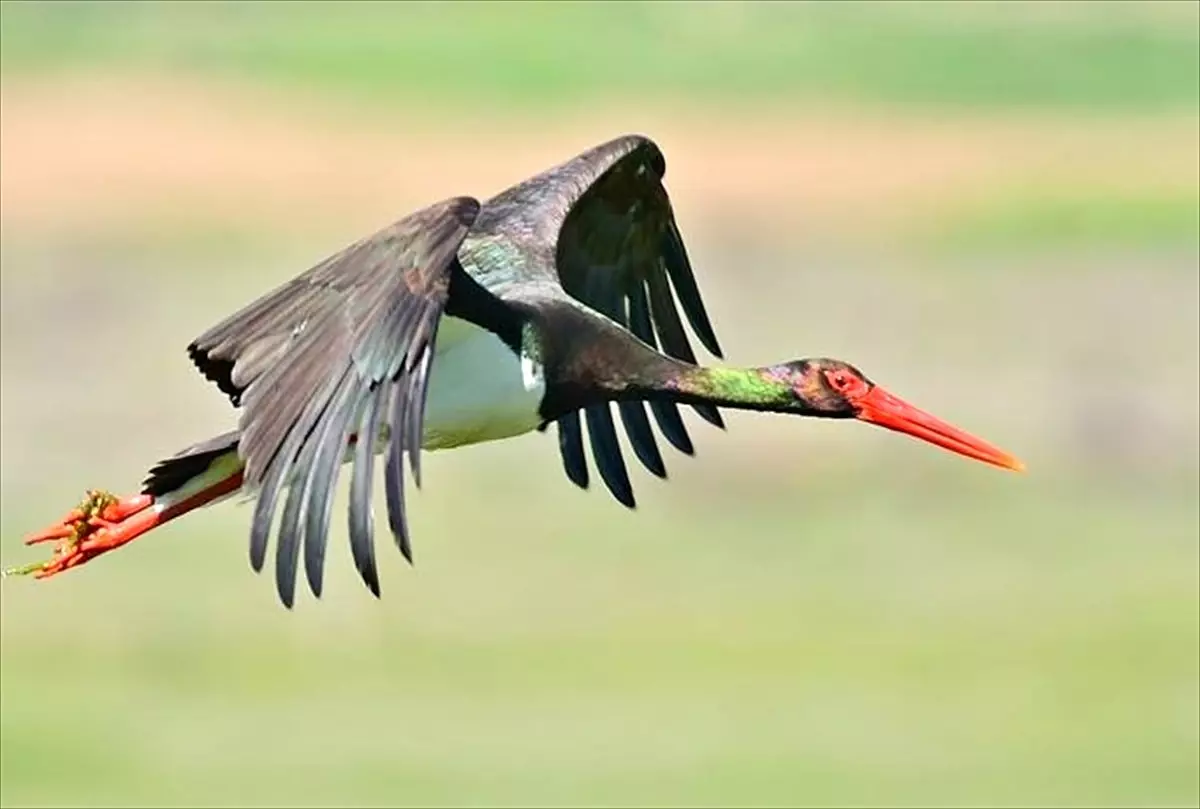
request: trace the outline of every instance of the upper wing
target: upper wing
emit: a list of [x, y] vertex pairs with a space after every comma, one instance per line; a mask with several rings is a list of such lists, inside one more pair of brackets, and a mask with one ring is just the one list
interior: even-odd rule
[[[697, 285], [664, 185], [665, 161], [657, 145], [643, 136], [625, 136], [603, 144], [502, 194], [485, 206], [483, 217], [495, 211], [526, 223], [525, 227], [557, 245], [555, 259], [557, 279], [567, 293], [624, 326], [643, 341], [677, 359], [693, 363], [697, 361], [677, 307], [677, 301], [694, 333], [709, 352], [720, 358], [721, 352]], [[609, 404], [584, 408], [591, 447], [600, 475], [616, 499], [632, 509], [635, 499], [617, 439]], [[642, 402], [617, 404], [630, 443], [643, 465], [656, 476], [665, 477], [666, 471]], [[566, 473], [577, 485], [586, 488], [589, 480], [578, 410], [558, 420], [559, 445]], [[649, 406], [662, 433], [672, 445], [689, 456], [694, 450], [676, 404], [653, 401]], [[725, 426], [717, 408], [698, 404], [692, 408], [706, 420], [719, 427]]]
[[403, 502], [403, 453], [407, 450], [414, 478], [419, 486], [419, 460], [428, 377], [438, 326], [448, 298], [458, 249], [480, 209], [477, 200], [460, 196], [423, 209], [332, 256], [204, 333], [189, 346], [189, 353], [202, 372], [241, 405], [239, 452], [245, 462], [245, 484], [259, 488], [251, 530], [250, 552], [253, 569], [261, 571], [277, 500], [284, 486], [289, 487], [276, 545], [276, 581], [281, 601], [290, 607], [293, 602], [299, 543], [304, 542], [306, 574], [314, 594], [320, 594], [327, 533], [337, 476], [350, 436], [355, 436], [349, 515], [350, 540], [356, 566], [371, 591], [379, 593], [372, 543], [371, 482], [375, 444], [382, 428], [388, 431], [385, 477], [389, 524], [402, 553], [412, 561]]

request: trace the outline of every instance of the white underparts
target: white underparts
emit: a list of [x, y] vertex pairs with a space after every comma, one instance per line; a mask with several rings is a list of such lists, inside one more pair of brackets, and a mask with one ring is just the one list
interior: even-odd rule
[[462, 320], [446, 316], [439, 328], [434, 361], [430, 377], [423, 444], [426, 449], [442, 449], [516, 436], [535, 429], [541, 421], [539, 410], [545, 390], [542, 368], [530, 357], [518, 355], [493, 333]]

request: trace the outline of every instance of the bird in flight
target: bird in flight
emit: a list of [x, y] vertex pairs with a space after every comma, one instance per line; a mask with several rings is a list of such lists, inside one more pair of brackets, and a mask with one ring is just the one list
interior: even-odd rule
[[190, 343], [187, 352], [198, 370], [241, 410], [236, 429], [183, 450], [151, 468], [140, 493], [123, 499], [96, 489], [59, 522], [25, 542], [58, 541], [51, 560], [7, 571], [45, 578], [86, 562], [194, 509], [243, 493], [254, 499], [248, 551], [254, 571], [262, 571], [275, 521], [275, 589], [286, 608], [294, 602], [301, 551], [310, 590], [320, 597], [334, 493], [341, 468], [349, 464], [348, 538], [355, 567], [372, 594], [381, 593], [374, 552], [373, 481], [380, 455], [389, 529], [402, 555], [413, 562], [405, 511], [405, 459], [414, 484], [420, 486], [420, 451], [455, 448], [555, 428], [564, 474], [581, 488], [590, 485], [583, 423], [595, 468], [613, 498], [631, 509], [636, 504], [614, 421], [615, 410], [635, 456], [655, 476], [667, 475], [656, 434], [685, 455], [694, 453], [679, 407], [689, 407], [705, 421], [723, 428], [721, 408], [858, 420], [894, 430], [997, 467], [1021, 471], [1017, 458], [889, 394], [848, 362], [826, 358], [800, 359], [762, 367], [736, 368], [698, 365], [683, 320], [711, 355], [722, 357], [663, 183], [666, 165], [660, 148], [645, 136], [627, 135], [592, 148], [481, 203], [467, 196], [451, 198], [417, 211], [334, 254], [210, 328]]

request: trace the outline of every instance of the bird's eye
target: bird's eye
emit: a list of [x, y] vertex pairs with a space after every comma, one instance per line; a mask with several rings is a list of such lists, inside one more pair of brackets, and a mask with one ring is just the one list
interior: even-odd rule
[[827, 374], [826, 378], [833, 389], [844, 396], [853, 396], [861, 391], [864, 386], [862, 380], [848, 372], [843, 370], [839, 370]]

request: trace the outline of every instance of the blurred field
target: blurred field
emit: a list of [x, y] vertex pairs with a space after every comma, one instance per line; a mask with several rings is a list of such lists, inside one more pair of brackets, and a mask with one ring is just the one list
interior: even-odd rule
[[566, 482], [550, 435], [426, 456], [425, 489], [410, 496], [417, 566], [409, 570], [378, 529], [384, 597], [377, 603], [356, 580], [344, 542], [335, 537], [325, 598], [285, 612], [246, 561], [247, 507], [227, 503], [190, 516], [119, 552], [47, 583], [5, 579], [0, 591], [0, 805], [53, 805], [1197, 805], [1200, 801], [1200, 163], [1200, 5], [1192, 3], [624, 4], [621, 13], [586, 4], [1, 3], [0, 12], [0, 555], [5, 566], [36, 558], [19, 538], [59, 515], [90, 485], [131, 491], [153, 461], [234, 423], [224, 398], [189, 366], [183, 346], [211, 323], [353, 239], [418, 206], [459, 192], [483, 196], [624, 131], [645, 131], [666, 150], [669, 188], [729, 363], [756, 364], [798, 356], [841, 355], [905, 397], [1017, 453], [1031, 473], [1007, 476], [865, 426], [731, 413], [725, 435], [695, 420], [696, 459], [666, 452], [670, 482], [634, 472], [638, 512]]

